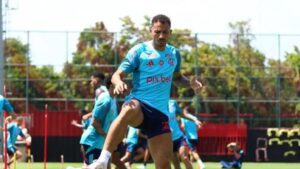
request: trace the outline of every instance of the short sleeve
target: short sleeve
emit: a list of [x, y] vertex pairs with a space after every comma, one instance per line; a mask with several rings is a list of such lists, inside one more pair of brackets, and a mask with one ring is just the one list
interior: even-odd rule
[[138, 45], [136, 46], [129, 50], [129, 51], [119, 67], [119, 69], [127, 73], [131, 73], [135, 70], [138, 69], [139, 65], [139, 61], [140, 51], [141, 49], [140, 45]]
[[182, 110], [179, 106], [177, 102], [174, 102], [174, 104], [176, 108], [176, 114], [182, 114], [183, 111]]
[[107, 112], [109, 111], [110, 103], [108, 99], [102, 99], [104, 100], [100, 100], [96, 102], [93, 110], [93, 117], [103, 122]]
[[176, 54], [177, 64], [175, 68], [175, 72], [180, 72], [181, 64], [181, 56], [179, 51], [177, 50], [176, 49], [175, 56]]

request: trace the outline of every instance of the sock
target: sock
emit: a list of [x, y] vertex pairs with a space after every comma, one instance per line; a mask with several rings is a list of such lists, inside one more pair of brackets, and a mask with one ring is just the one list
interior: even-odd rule
[[97, 161], [99, 162], [103, 162], [108, 163], [109, 160], [111, 156], [111, 153], [110, 152], [106, 150], [102, 150], [101, 154]]
[[197, 160], [197, 162], [201, 167], [201, 169], [205, 168], [205, 166], [201, 159]]

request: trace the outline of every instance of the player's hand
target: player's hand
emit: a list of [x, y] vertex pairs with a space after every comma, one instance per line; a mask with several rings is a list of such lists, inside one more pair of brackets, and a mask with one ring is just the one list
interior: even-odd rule
[[198, 94], [199, 93], [202, 86], [203, 86], [201, 82], [198, 81], [195, 76], [193, 76], [190, 81], [191, 88], [193, 89], [196, 94]]
[[115, 85], [114, 90], [114, 94], [118, 95], [126, 93], [128, 91], [128, 87], [127, 84], [122, 81], [120, 81]]
[[196, 123], [198, 129], [202, 128], [202, 122], [197, 120]]
[[71, 123], [72, 125], [76, 125], [77, 123], [77, 121], [76, 120], [72, 120]]

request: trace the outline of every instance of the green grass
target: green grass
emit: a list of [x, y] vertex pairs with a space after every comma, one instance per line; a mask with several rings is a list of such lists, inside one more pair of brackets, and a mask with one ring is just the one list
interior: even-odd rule
[[[242, 169], [300, 169], [300, 163], [255, 163], [245, 162]], [[81, 167], [82, 165], [82, 163], [64, 163], [63, 166], [59, 163], [47, 163], [47, 169], [64, 169], [68, 166], [77, 167]], [[207, 169], [220, 169], [220, 164], [215, 162], [205, 162], [206, 168]], [[26, 163], [17, 163], [16, 168], [17, 169], [30, 169], [30, 166]], [[42, 163], [33, 163], [31, 167], [31, 169], [44, 169], [44, 164]], [[154, 169], [154, 165], [152, 163], [147, 165], [147, 169]], [[138, 166], [142, 164], [134, 164], [132, 168], [133, 169], [137, 169], [137, 165]], [[196, 164], [194, 162], [195, 169], [197, 169], [196, 166]], [[182, 169], [186, 168], [183, 166], [182, 166]], [[11, 166], [11, 169], [13, 169], [13, 166]]]

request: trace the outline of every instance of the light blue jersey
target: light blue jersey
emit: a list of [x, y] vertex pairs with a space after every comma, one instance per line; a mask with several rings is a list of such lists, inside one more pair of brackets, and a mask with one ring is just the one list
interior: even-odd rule
[[172, 134], [172, 139], [173, 141], [178, 139], [183, 136], [183, 134], [179, 126], [176, 116], [177, 114], [181, 114], [182, 113], [182, 109], [178, 106], [178, 103], [174, 100], [169, 100], [169, 111], [168, 115], [169, 119], [169, 124]]
[[16, 141], [18, 136], [19, 135], [24, 138], [25, 138], [25, 137], [24, 133], [23, 133], [21, 128], [18, 126], [16, 122], [12, 122], [10, 123], [9, 123], [7, 128], [9, 135], [8, 133], [7, 144], [7, 148], [9, 149], [13, 147], [14, 147]]
[[108, 90], [106, 86], [102, 85], [100, 85], [95, 91], [95, 103], [97, 101], [98, 97], [98, 96], [104, 92], [108, 92]]
[[[116, 104], [117, 102], [115, 98], [112, 98], [111, 102], [110, 103], [110, 107], [109, 111], [106, 115], [103, 125], [102, 126], [104, 127], [102, 127], [105, 132], [108, 133], [108, 131], [112, 123], [117, 117], [118, 115], [117, 104]], [[103, 145], [104, 143], [104, 138], [103, 140]]]
[[[93, 109], [93, 118], [97, 119], [97, 120], [101, 121], [102, 126], [101, 126], [104, 131], [107, 132], [112, 121], [112, 119], [111, 118], [116, 116], [116, 106], [112, 106], [112, 105], [116, 105], [115, 102], [110, 96], [108, 92], [105, 92], [98, 96], [98, 97]], [[104, 148], [103, 147], [104, 142], [105, 138], [103, 136], [99, 135], [93, 125], [89, 125], [89, 127], [84, 132], [81, 138], [80, 143], [81, 144], [88, 145], [95, 148], [100, 149]]]
[[0, 96], [0, 115], [2, 118], [3, 114], [3, 110], [7, 112], [8, 113], [13, 112], [13, 108], [6, 98], [1, 95]]
[[184, 126], [185, 134], [188, 140], [189, 139], [198, 139], [197, 131], [198, 129], [196, 123], [187, 119], [181, 118], [181, 121]]
[[85, 120], [82, 120], [81, 123], [83, 127], [83, 131], [84, 131], [89, 127], [87, 126], [91, 125], [92, 118], [91, 117]]
[[166, 45], [165, 51], [158, 51], [154, 49], [152, 45], [152, 41], [148, 41], [137, 45], [132, 48], [128, 53], [123, 61], [119, 67], [119, 69], [127, 73], [133, 73], [133, 87], [130, 94], [130, 98], [135, 98], [142, 101], [152, 107], [157, 109], [163, 113], [168, 114], [168, 109], [167, 105], [170, 97], [170, 90], [174, 71], [180, 71], [180, 55], [177, 49], [170, 45]]
[[127, 143], [137, 144], [138, 142], [138, 135], [137, 133], [138, 129], [133, 127], [129, 126], [128, 132], [126, 140]]

